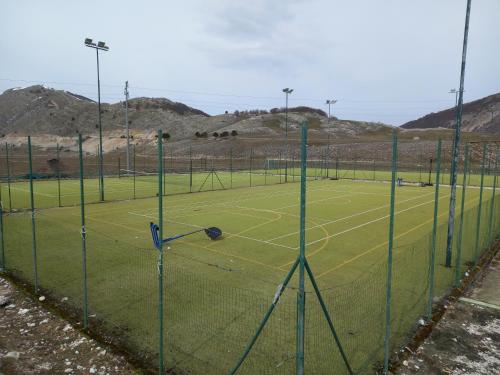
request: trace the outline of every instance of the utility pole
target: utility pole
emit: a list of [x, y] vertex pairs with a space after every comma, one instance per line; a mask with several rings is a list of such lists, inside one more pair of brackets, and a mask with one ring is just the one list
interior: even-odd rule
[[[337, 101], [338, 100], [328, 99], [327, 98], [326, 103], [328, 106], [328, 122], [327, 124], [329, 129], [330, 123], [330, 117], [331, 117], [330, 113], [331, 105], [335, 104]], [[327, 150], [327, 159], [329, 156], [329, 140], [330, 134], [328, 131]], [[329, 165], [327, 161], [326, 166], [326, 170], [327, 178], [329, 178]]]
[[282, 91], [284, 92], [286, 97], [285, 116], [285, 146], [286, 150], [285, 157], [285, 183], [287, 182], [288, 178], [288, 126], [288, 95], [292, 93], [293, 89], [288, 88], [284, 88]]
[[126, 136], [127, 140], [126, 145], [126, 163], [127, 173], [129, 173], [131, 169], [130, 166], [130, 140], [129, 131], [128, 110], [128, 100], [129, 96], [128, 85], [128, 81], [126, 81], [125, 84], [124, 94], [125, 96], [125, 120]]
[[463, 101], [464, 83], [467, 48], [471, 4], [471, 0], [467, 0], [466, 17], [464, 31], [461, 70], [459, 93], [458, 101], [456, 111], [456, 123], [454, 141], [453, 154], [451, 170], [451, 189], [449, 209], [446, 256], [445, 263], [445, 267], [451, 267], [455, 215], [456, 195], [457, 168], [461, 131], [461, 126], [463, 106]]
[[98, 95], [98, 110], [99, 144], [99, 171], [100, 201], [104, 201], [104, 180], [103, 176], [104, 172], [103, 167], [103, 149], [102, 132], [101, 111], [100, 88], [100, 82], [99, 59], [99, 50], [104, 51], [109, 51], [109, 47], [104, 42], [100, 41], [96, 45], [91, 38], [86, 38], [84, 42], [86, 47], [92, 48], [96, 50], [97, 64], [97, 73]]

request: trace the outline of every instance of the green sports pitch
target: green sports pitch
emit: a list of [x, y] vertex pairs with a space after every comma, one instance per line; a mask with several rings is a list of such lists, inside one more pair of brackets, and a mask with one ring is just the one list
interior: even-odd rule
[[[165, 354], [168, 368], [181, 373], [227, 373], [251, 338], [284, 277], [298, 255], [299, 235], [299, 183], [278, 184], [284, 179], [282, 174], [221, 172], [216, 175], [166, 175], [166, 193], [187, 193], [186, 185], [197, 194], [174, 194], [164, 197], [164, 235], [169, 236], [211, 226], [222, 228], [223, 239], [211, 241], [201, 233], [175, 241], [166, 248], [165, 279], [165, 321], [166, 327]], [[385, 278], [388, 236], [390, 184], [383, 181], [369, 181], [316, 179], [311, 174], [307, 186], [306, 227], [306, 254], [355, 372], [367, 371], [381, 358], [384, 328]], [[157, 251], [153, 245], [148, 223], [158, 219], [158, 197], [131, 199], [131, 184], [135, 183], [135, 198], [151, 196], [157, 188], [153, 176], [108, 178], [105, 182], [106, 196], [123, 200], [85, 205], [89, 310], [91, 325], [111, 333], [128, 348], [153, 364], [157, 354]], [[82, 308], [81, 209], [76, 205], [79, 200], [79, 180], [62, 180], [60, 189], [64, 207], [49, 208], [58, 200], [57, 181], [35, 181], [36, 231], [38, 277], [41, 289], [76, 312]], [[428, 280], [430, 232], [433, 224], [434, 188], [406, 185], [396, 189], [394, 251], [394, 346], [403, 339], [419, 316], [424, 314]], [[242, 369], [242, 373], [293, 373], [297, 282], [293, 279], [270, 321]], [[308, 293], [306, 312], [306, 367], [319, 374], [345, 371], [313, 293]], [[32, 252], [31, 213], [15, 210], [3, 217], [6, 268], [23, 280], [32, 281], [34, 270]], [[454, 276], [454, 268], [443, 267], [450, 188], [443, 185], [439, 195], [436, 267], [436, 296], [444, 293]], [[480, 189], [476, 187], [466, 189], [462, 268], [474, 259], [474, 242]], [[29, 207], [28, 182], [12, 182], [8, 193], [6, 184], [1, 184], [4, 207], [9, 196], [13, 208]], [[490, 207], [493, 189], [483, 190], [481, 244], [485, 246], [491, 209], [498, 216], [498, 196], [496, 207]], [[85, 183], [86, 202], [98, 202], [98, 180], [88, 179]], [[457, 207], [461, 207], [459, 186]], [[492, 228], [498, 233], [498, 219]], [[298, 182], [299, 176], [286, 176]]]

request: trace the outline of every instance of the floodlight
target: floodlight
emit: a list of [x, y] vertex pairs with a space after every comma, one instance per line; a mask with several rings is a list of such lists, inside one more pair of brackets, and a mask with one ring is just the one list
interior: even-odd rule
[[92, 39], [90, 38], [85, 38], [85, 42], [83, 42], [87, 45], [92, 44]]
[[105, 47], [105, 42], [99, 41], [97, 45], [98, 47], [103, 48]]

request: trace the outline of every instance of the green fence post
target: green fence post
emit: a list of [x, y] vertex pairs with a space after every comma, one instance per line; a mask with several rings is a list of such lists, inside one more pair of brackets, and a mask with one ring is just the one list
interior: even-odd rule
[[252, 175], [253, 153], [253, 148], [251, 148], [250, 151], [250, 163], [249, 168], [250, 166], [249, 177], [250, 187], [252, 187]]
[[469, 145], [466, 143], [464, 153], [464, 164], [462, 188], [461, 201], [461, 207], [460, 216], [459, 229], [457, 243], [457, 253], [455, 267], [455, 271], [454, 286], [458, 288], [461, 274], [461, 267], [462, 245], [463, 232], [464, 216], [464, 211], [466, 194], [467, 177], [469, 162]]
[[80, 201], [81, 223], [82, 252], [82, 276], [83, 298], [83, 326], [84, 330], [88, 330], [88, 302], [87, 279], [87, 269], [86, 246], [86, 238], [85, 215], [84, 181], [83, 158], [82, 142], [82, 138], [81, 134], [78, 134], [78, 148], [79, 156], [80, 182]]
[[337, 181], [339, 178], [338, 167], [339, 169], [339, 163], [338, 148], [337, 150], [336, 157], [336, 161], [335, 166], [336, 170], [335, 171]]
[[0, 252], [1, 250], [0, 257], [1, 262], [0, 267], [0, 271], [3, 272], [6, 270], [5, 259], [5, 245], [4, 236], [3, 215], [3, 203], [4, 202], [0, 201]]
[[267, 184], [267, 172], [269, 164], [269, 159], [266, 153], [264, 160], [264, 181], [266, 186]]
[[[159, 241], [158, 272], [159, 301], [158, 308], [159, 330], [159, 374], [164, 374], [164, 306], [163, 283], [163, 241]], [[163, 176], [163, 158], [162, 135], [162, 131], [158, 129], [158, 198], [158, 214], [159, 238], [163, 239], [163, 186], [162, 182]]]
[[300, 237], [299, 270], [299, 285], [297, 293], [298, 308], [297, 325], [297, 343], [296, 366], [296, 374], [304, 375], [304, 352], [305, 330], [305, 285], [304, 281], [305, 271], [305, 227], [306, 205], [307, 156], [307, 135], [308, 125], [306, 121], [303, 121], [301, 128], [302, 137], [301, 144], [301, 182], [300, 193]]
[[292, 153], [292, 182], [295, 182], [295, 148], [293, 148]]
[[233, 187], [233, 150], [234, 149], [230, 148], [229, 160], [230, 178], [230, 189], [234, 188]]
[[58, 206], [60, 207], [62, 206], [61, 201], [61, 185], [60, 162], [61, 164], [60, 157], [60, 152], [59, 145], [57, 142], [56, 147], [57, 168], [57, 172], [58, 192]]
[[[192, 146], [190, 143], [189, 154], [190, 159], [189, 168], [189, 190], [190, 194], [192, 192], [193, 180], [193, 174], [192, 176], [193, 170], [192, 151]], [[232, 179], [231, 181], [231, 187], [232, 185]]]
[[281, 162], [281, 151], [278, 151], [278, 166], [277, 170], [279, 175], [280, 183], [280, 184], [282, 183]]
[[121, 175], [120, 171], [122, 167], [120, 162], [120, 158], [118, 155], [118, 178], [120, 178], [120, 173]]
[[38, 293], [38, 279], [37, 256], [36, 234], [35, 219], [35, 206], [34, 199], [33, 182], [32, 159], [31, 138], [32, 137], [28, 136], [28, 147], [29, 169], [29, 175], [30, 197], [31, 213], [32, 245], [32, 250], [33, 262], [34, 270], [33, 268], [34, 283], [35, 293]]
[[8, 143], [5, 143], [6, 151], [6, 165], [7, 177], [7, 181], [9, 200], [9, 212], [12, 212], [12, 207], [11, 188], [11, 179], [10, 170], [9, 151], [9, 147]]
[[395, 191], [397, 168], [397, 134], [395, 128], [392, 133], [392, 169], [391, 184], [390, 207], [389, 237], [388, 242], [387, 278], [386, 285], [386, 303], [385, 326], [384, 351], [384, 374], [388, 373], [390, 354], [391, 317], [392, 279], [392, 264], [393, 250], [394, 228], [394, 217], [395, 195]]
[[490, 203], [489, 223], [488, 228], [488, 243], [490, 247], [493, 243], [493, 229], [494, 219], [495, 201], [497, 173], [498, 162], [499, 154], [498, 149], [497, 147], [496, 152], [493, 174], [493, 178], [492, 197]]
[[475, 264], [477, 264], [479, 257], [479, 247], [480, 245], [479, 240], [481, 223], [482, 205], [483, 192], [484, 182], [485, 164], [486, 154], [486, 143], [483, 143], [483, 149], [481, 167], [480, 191], [479, 200], [477, 220], [476, 227], [475, 248], [474, 259]]
[[136, 145], [134, 142], [133, 147], [133, 199], [136, 199]]
[[[166, 174], [167, 172], [166, 159], [163, 166], [163, 193], [165, 196], [166, 192]], [[173, 152], [173, 148], [171, 148], [170, 151], [171, 169], [171, 173], [175, 172], [174, 171], [174, 165]], [[165, 154], [165, 150], [164, 152], [165, 146], [165, 142], [164, 144], [162, 139], [162, 152], [164, 156]]]
[[436, 168], [436, 178], [434, 200], [434, 204], [433, 227], [432, 232], [431, 255], [429, 261], [429, 292], [427, 310], [427, 319], [430, 321], [432, 318], [432, 311], [434, 292], [434, 285], [435, 263], [436, 248], [437, 236], [438, 214], [439, 204], [439, 180], [441, 164], [441, 146], [442, 142], [439, 138], [437, 145], [436, 157], [437, 161]]

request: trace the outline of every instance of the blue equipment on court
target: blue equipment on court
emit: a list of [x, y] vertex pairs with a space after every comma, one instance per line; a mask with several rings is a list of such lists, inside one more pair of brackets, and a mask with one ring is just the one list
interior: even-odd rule
[[166, 238], [160, 240], [159, 235], [159, 227], [151, 221], [150, 228], [153, 240], [155, 247], [159, 249], [162, 243], [166, 243], [189, 235], [204, 231], [211, 240], [215, 240], [222, 236], [222, 230], [216, 227], [203, 228], [190, 232]]

